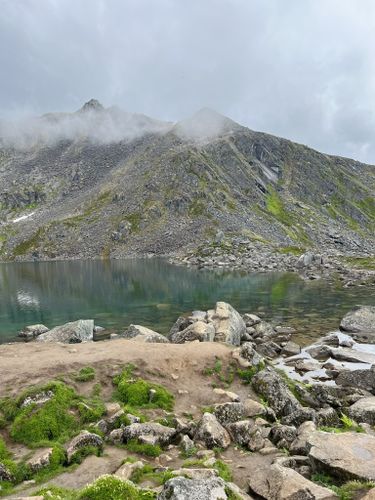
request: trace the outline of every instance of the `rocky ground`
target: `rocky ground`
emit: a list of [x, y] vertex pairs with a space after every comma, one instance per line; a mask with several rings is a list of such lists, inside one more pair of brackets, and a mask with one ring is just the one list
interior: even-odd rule
[[254, 314], [241, 315], [228, 304], [219, 301], [213, 310], [194, 312], [177, 320], [167, 337], [139, 325], [132, 325], [121, 335], [99, 343], [90, 341], [100, 332], [91, 320], [82, 320], [49, 330], [41, 325], [32, 325], [21, 333], [32, 342], [0, 346], [2, 384], [0, 388], [0, 486], [4, 498], [85, 499], [233, 500], [253, 498], [278, 499], [348, 499], [375, 498], [375, 307], [359, 307], [343, 317], [338, 331], [303, 349], [293, 341], [293, 330], [285, 324], [275, 328]]

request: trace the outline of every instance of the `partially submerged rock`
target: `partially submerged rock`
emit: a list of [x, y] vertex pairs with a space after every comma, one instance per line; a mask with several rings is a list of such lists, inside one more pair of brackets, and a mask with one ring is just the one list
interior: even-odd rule
[[314, 468], [319, 472], [328, 474], [336, 477], [342, 480], [348, 480], [352, 479], [368, 481], [369, 480], [375, 480], [375, 437], [370, 435], [353, 432], [333, 433], [319, 432], [315, 432], [308, 437], [309, 456]]
[[344, 331], [352, 333], [363, 332], [371, 332], [375, 333], [375, 306], [359, 306], [348, 313], [347, 313], [341, 321], [340, 325], [340, 329]]
[[67, 323], [63, 325], [55, 327], [47, 332], [40, 335], [36, 338], [37, 341], [42, 342], [51, 342], [74, 343], [79, 343], [93, 340], [94, 320], [78, 320], [78, 321]]

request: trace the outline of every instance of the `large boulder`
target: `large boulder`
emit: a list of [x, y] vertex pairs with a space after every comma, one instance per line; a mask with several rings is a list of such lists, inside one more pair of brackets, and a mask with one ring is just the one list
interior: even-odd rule
[[154, 343], [169, 343], [169, 340], [164, 336], [146, 327], [139, 325], [135, 325], [131, 324], [127, 329], [121, 336], [126, 338], [131, 339], [137, 342]]
[[301, 404], [299, 402], [289, 389], [285, 381], [275, 371], [270, 368], [259, 371], [252, 379], [252, 383], [254, 390], [264, 398], [272, 409], [273, 409], [278, 417], [286, 416], [302, 408]]
[[222, 426], [214, 415], [210, 413], [204, 413], [199, 423], [198, 423], [194, 438], [194, 441], [199, 442], [203, 442], [207, 448], [213, 448], [217, 447], [225, 449], [229, 446], [230, 442], [230, 437], [226, 429]]
[[242, 337], [246, 331], [246, 325], [240, 314], [229, 304], [224, 302], [217, 302], [212, 317], [215, 328], [215, 336], [214, 341], [223, 342], [234, 345], [239, 346], [241, 342]]
[[340, 386], [358, 388], [363, 389], [372, 393], [375, 394], [375, 366], [372, 366], [371, 369], [364, 369], [349, 371], [350, 370], [340, 372], [338, 376], [335, 380], [336, 384]]
[[232, 423], [240, 420], [244, 417], [245, 413], [245, 409], [243, 404], [239, 402], [226, 402], [228, 403], [217, 404], [215, 407], [214, 414], [219, 422], [224, 426], [230, 423]]
[[74, 343], [79, 343], [93, 340], [94, 320], [79, 320], [74, 322], [70, 322], [60, 326], [58, 326], [39, 336], [35, 339], [40, 342], [51, 342]]
[[161, 492], [156, 499], [161, 500], [183, 500], [187, 499], [192, 500], [226, 500], [228, 497], [225, 491], [225, 483], [221, 478], [199, 479], [194, 480], [182, 477], [177, 477], [166, 482]]
[[212, 342], [215, 337], [215, 329], [213, 324], [200, 320], [193, 322], [184, 329], [180, 331], [173, 332], [170, 336], [170, 341], [173, 343], [180, 344], [197, 340], [201, 342]]
[[258, 496], [267, 500], [312, 500], [316, 499], [325, 500], [332, 500], [338, 498], [330, 489], [320, 486], [307, 479], [293, 469], [282, 466], [278, 464], [273, 464], [268, 468], [263, 467], [256, 470], [250, 477], [248, 481], [250, 491]]
[[176, 434], [176, 429], [170, 427], [164, 426], [158, 423], [152, 422], [147, 423], [135, 423], [125, 427], [123, 434], [123, 441], [127, 442], [130, 440], [135, 439], [142, 443], [156, 445], [165, 446], [169, 444]]
[[265, 445], [265, 440], [263, 436], [262, 429], [258, 426], [254, 424], [251, 420], [242, 420], [228, 425], [228, 430], [233, 441], [237, 444], [253, 452], [261, 450]]
[[362, 332], [366, 332], [375, 333], [375, 306], [359, 306], [348, 313], [347, 313], [341, 321], [340, 325], [340, 329], [347, 332], [353, 333]]
[[349, 407], [348, 412], [349, 416], [357, 422], [362, 423], [367, 423], [371, 425], [375, 425], [375, 397], [366, 397], [368, 398], [363, 398], [359, 400], [355, 403]]
[[27, 461], [27, 465], [32, 472], [37, 472], [44, 468], [48, 467], [50, 465], [50, 461], [53, 453], [53, 448], [45, 448], [36, 451], [32, 457]]
[[300, 425], [298, 429], [296, 438], [294, 439], [289, 448], [289, 451], [294, 455], [306, 455], [308, 452], [308, 440], [313, 433], [316, 432], [316, 425], [311, 421], [307, 421]]
[[367, 434], [353, 432], [337, 433], [315, 432], [309, 436], [308, 440], [309, 454], [310, 461], [316, 471], [334, 476], [342, 480], [375, 480], [375, 437]]

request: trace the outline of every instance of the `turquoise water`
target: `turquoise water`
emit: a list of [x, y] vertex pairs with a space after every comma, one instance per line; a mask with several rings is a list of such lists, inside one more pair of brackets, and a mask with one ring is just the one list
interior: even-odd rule
[[0, 264], [0, 342], [11, 340], [22, 327], [29, 324], [42, 323], [49, 327], [81, 318], [93, 318], [97, 324], [119, 333], [130, 323], [142, 324], [163, 333], [167, 332], [178, 316], [191, 310], [212, 308], [216, 301], [221, 300], [229, 302], [242, 313], [247, 312], [259, 313], [278, 324], [293, 325], [299, 330], [295, 340], [306, 342], [337, 326], [341, 317], [353, 306], [359, 304], [372, 304], [374, 300], [365, 288], [337, 289], [320, 281], [304, 282], [297, 275], [288, 273], [251, 273], [198, 270], [172, 265], [161, 259], [133, 259], [132, 260], [40, 262]]

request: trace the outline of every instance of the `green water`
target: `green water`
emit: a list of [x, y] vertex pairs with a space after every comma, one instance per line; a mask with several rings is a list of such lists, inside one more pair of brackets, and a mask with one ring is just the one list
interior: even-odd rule
[[29, 324], [42, 323], [50, 327], [77, 319], [93, 318], [97, 324], [119, 333], [130, 323], [142, 324], [163, 333], [167, 332], [178, 316], [191, 310], [212, 308], [216, 301], [220, 300], [229, 302], [242, 313], [247, 312], [259, 313], [274, 323], [297, 326], [298, 332], [295, 339], [305, 343], [325, 332], [337, 327], [341, 317], [356, 304], [373, 304], [374, 300], [366, 288], [346, 289], [337, 289], [320, 281], [304, 282], [296, 274], [274, 273], [255, 273], [204, 271], [171, 265], [164, 260], [150, 259], [133, 259], [135, 260], [46, 262], [0, 264], [0, 342], [12, 340], [19, 329]]

